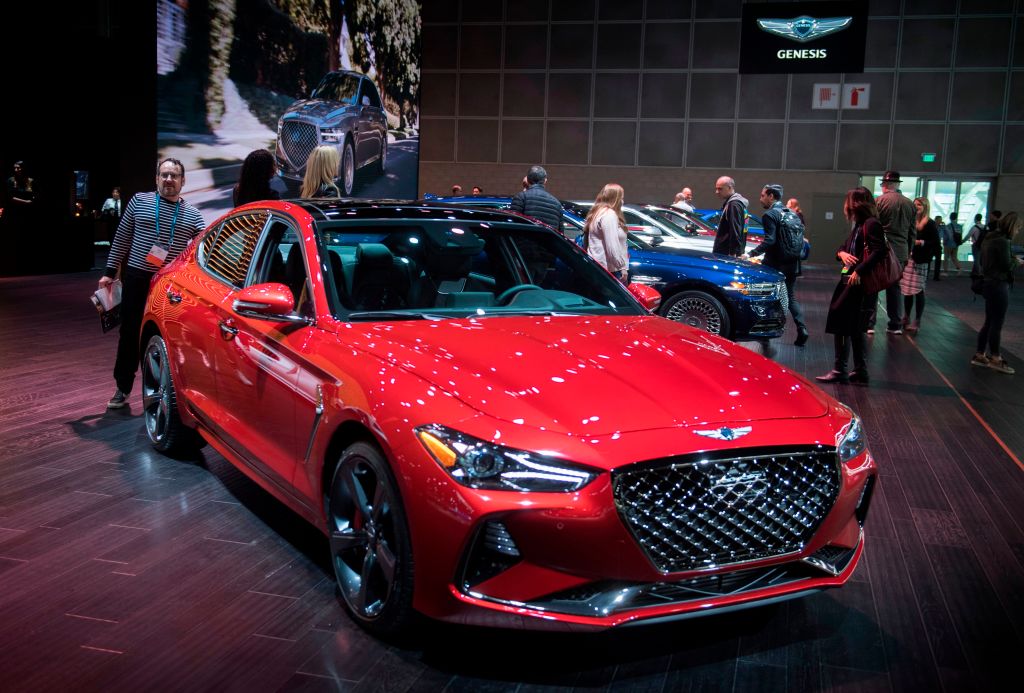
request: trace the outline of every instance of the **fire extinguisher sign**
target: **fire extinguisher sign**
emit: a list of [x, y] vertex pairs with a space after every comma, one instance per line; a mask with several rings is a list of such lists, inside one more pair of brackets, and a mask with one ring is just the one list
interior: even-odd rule
[[844, 84], [843, 89], [842, 109], [865, 110], [869, 108], [870, 100], [870, 84], [862, 83], [864, 84]]

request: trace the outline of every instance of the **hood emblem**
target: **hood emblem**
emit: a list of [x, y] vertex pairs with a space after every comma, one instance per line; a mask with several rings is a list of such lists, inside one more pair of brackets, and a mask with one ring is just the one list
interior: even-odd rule
[[816, 19], [805, 15], [790, 19], [761, 19], [757, 20], [758, 27], [766, 32], [801, 43], [805, 43], [839, 31], [848, 27], [852, 22], [852, 17], [839, 17]]
[[723, 427], [718, 429], [700, 430], [695, 430], [694, 433], [698, 435], [718, 440], [723, 440], [730, 441], [744, 436], [752, 431], [751, 425], [737, 428]]

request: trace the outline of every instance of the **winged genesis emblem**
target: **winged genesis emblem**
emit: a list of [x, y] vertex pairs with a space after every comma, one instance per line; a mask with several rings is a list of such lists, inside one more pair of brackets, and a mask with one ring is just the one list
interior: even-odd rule
[[780, 36], [797, 42], [804, 43], [835, 33], [848, 27], [852, 22], [852, 17], [838, 17], [817, 19], [805, 15], [790, 19], [761, 19], [757, 20], [758, 27], [766, 32]]
[[746, 435], [752, 431], [751, 425], [737, 428], [723, 427], [718, 429], [696, 430], [693, 432], [698, 435], [718, 440], [723, 440], [730, 441]]

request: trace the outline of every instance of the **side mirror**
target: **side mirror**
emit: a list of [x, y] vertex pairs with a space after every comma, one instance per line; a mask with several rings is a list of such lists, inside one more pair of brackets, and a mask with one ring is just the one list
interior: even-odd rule
[[632, 295], [649, 311], [654, 312], [660, 304], [661, 300], [661, 294], [657, 290], [650, 286], [644, 284], [634, 283], [630, 283], [627, 288]]
[[370, 100], [368, 96], [364, 95], [361, 100], [362, 107], [363, 106], [370, 106], [371, 104]]
[[238, 292], [232, 307], [235, 312], [241, 315], [262, 319], [291, 321], [295, 318], [292, 314], [294, 305], [294, 297], [289, 287], [281, 283], [271, 282], [247, 287]]
[[648, 242], [655, 247], [660, 245], [664, 242], [664, 238], [660, 236], [651, 236]]

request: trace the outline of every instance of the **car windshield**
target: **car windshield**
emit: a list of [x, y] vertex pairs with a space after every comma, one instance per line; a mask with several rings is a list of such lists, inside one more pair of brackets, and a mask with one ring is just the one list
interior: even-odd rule
[[449, 317], [517, 315], [641, 315], [645, 312], [622, 284], [613, 278], [576, 246], [550, 229], [524, 224], [436, 219], [424, 219], [413, 222], [324, 223], [319, 226], [318, 243], [330, 260], [330, 278], [327, 289], [335, 316], [346, 321], [422, 319]]
[[324, 77], [312, 93], [311, 98], [328, 100], [354, 104], [359, 87], [359, 77], [351, 74], [339, 73], [331, 73]]

